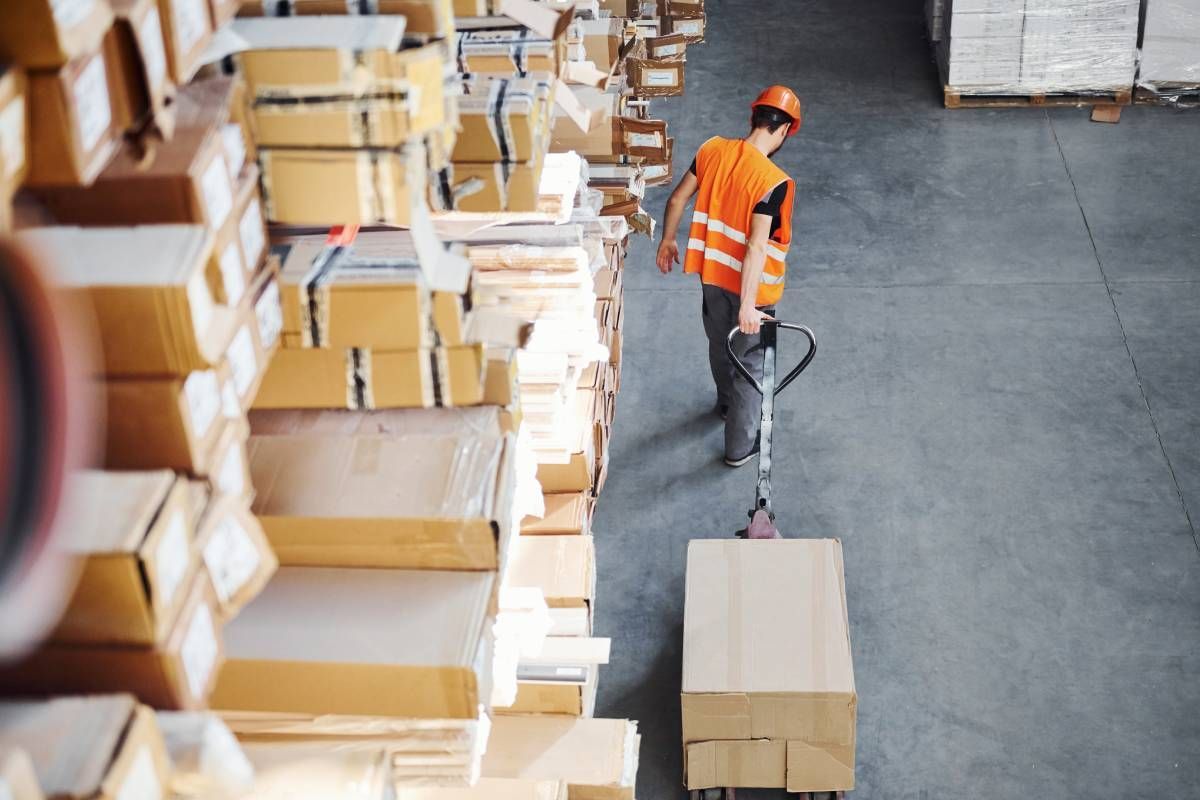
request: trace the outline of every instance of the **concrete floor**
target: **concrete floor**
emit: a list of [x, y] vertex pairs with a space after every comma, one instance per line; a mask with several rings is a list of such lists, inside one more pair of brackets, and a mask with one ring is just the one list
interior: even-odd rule
[[[858, 798], [1179, 798], [1200, 796], [1200, 359], [1200, 113], [1129, 108], [1117, 127], [1090, 123], [1084, 110], [944, 110], [922, 27], [920, 0], [709, 0], [708, 43], [689, 50], [687, 97], [656, 102], [676, 138], [676, 169], [682, 170], [705, 137], [744, 134], [749, 98], [772, 81], [794, 85], [806, 102], [805, 127], [777, 159], [798, 180], [797, 227], [782, 315], [812, 325], [821, 341], [817, 360], [777, 410], [776, 509], [785, 535], [842, 539], [858, 693]], [[656, 273], [651, 242], [637, 240], [627, 267], [625, 368], [609, 479], [595, 521], [599, 566], [597, 631], [613, 638], [613, 663], [603, 671], [598, 714], [640, 719], [643, 733], [639, 798], [681, 797], [678, 699], [685, 547], [690, 538], [730, 536], [753, 498], [754, 467], [723, 467], [694, 279]], [[647, 206], [660, 218], [667, 190], [654, 190]]]

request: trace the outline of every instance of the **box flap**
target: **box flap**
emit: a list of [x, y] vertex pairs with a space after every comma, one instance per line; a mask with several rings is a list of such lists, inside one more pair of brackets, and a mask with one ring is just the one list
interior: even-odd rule
[[707, 741], [687, 745], [685, 758], [686, 786], [690, 790], [725, 787], [750, 788], [784, 788], [787, 776], [786, 763], [787, 743], [782, 740], [752, 740], [748, 741]]
[[169, 470], [120, 472], [88, 469], [80, 471], [73, 476], [68, 500], [76, 507], [75, 524], [63, 531], [59, 544], [69, 552], [79, 554], [123, 553], [132, 554], [137, 552], [176, 480], [175, 474]]
[[569, 535], [565, 536], [521, 536], [516, 539], [505, 580], [506, 585], [540, 587], [549, 606], [580, 606], [593, 598], [595, 581], [594, 570], [595, 556], [592, 537], [588, 535]]
[[828, 791], [832, 790], [847, 791], [854, 789], [855, 785], [854, 765], [855, 761], [854, 744], [839, 746], [815, 746], [799, 740], [788, 740], [786, 753], [787, 767], [786, 788], [788, 792]]
[[495, 718], [482, 768], [483, 777], [565, 780], [572, 796], [621, 800], [632, 800], [637, 764], [637, 744], [636, 723], [620, 720], [547, 716], [514, 716], [500, 715]]

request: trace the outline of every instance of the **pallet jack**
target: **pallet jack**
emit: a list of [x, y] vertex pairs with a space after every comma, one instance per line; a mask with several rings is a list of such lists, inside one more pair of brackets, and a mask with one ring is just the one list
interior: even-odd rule
[[[733, 343], [741, 330], [735, 326], [726, 337], [727, 354], [737, 370], [762, 396], [759, 466], [754, 505], [748, 512], [750, 521], [747, 527], [736, 532], [737, 537], [748, 539], [776, 539], [783, 538], [775, 523], [771, 497], [771, 478], [774, 401], [776, 396], [790, 385], [809, 365], [815, 356], [817, 345], [814, 333], [807, 326], [775, 320], [763, 320], [760, 338], [764, 351], [763, 377], [760, 382], [733, 350]], [[799, 363], [777, 382], [777, 369], [776, 360], [779, 329], [795, 331], [803, 335], [808, 341], [808, 350]], [[690, 791], [690, 800], [736, 800], [736, 790], [733, 786]], [[804, 792], [798, 795], [799, 800], [844, 800], [844, 791]]]

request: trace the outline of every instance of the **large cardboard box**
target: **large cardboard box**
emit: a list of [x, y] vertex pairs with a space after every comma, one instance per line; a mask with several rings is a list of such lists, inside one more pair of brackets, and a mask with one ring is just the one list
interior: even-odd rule
[[215, 365], [224, 354], [237, 328], [238, 311], [217, 302], [212, 288], [221, 280], [211, 235], [198, 225], [155, 225], [126, 228], [80, 228], [64, 227], [32, 229], [21, 233], [21, 240], [44, 255], [68, 295], [90, 305], [94, 312], [104, 358], [103, 371], [110, 375], [183, 375]]
[[113, 20], [112, 10], [106, 0], [6, 0], [4, 7], [4, 24], [0, 26], [0, 61], [18, 64], [26, 68], [49, 69], [57, 68], [78, 57], [95, 52]]
[[506, 584], [511, 586], [540, 588], [549, 607], [587, 607], [595, 596], [595, 553], [592, 537], [588, 535], [562, 535], [558, 536], [521, 536], [515, 541], [511, 558], [506, 575]]
[[850, 790], [854, 785], [856, 698], [852, 667], [841, 548], [838, 540], [694, 540], [689, 544], [686, 586], [682, 696], [682, 724], [687, 766], [686, 783], [690, 789], [730, 786], [786, 787], [790, 791]]
[[467, 80], [458, 108], [461, 131], [451, 155], [454, 162], [526, 162], [536, 159], [538, 150], [546, 147], [553, 96], [550, 74], [522, 77]]
[[264, 148], [259, 153], [265, 214], [270, 221], [299, 225], [382, 224], [406, 227], [411, 224], [414, 204], [420, 202], [426, 185], [424, 148], [411, 144], [400, 150], [368, 149]]
[[475, 75], [490, 75], [507, 78], [515, 74], [539, 72], [559, 75], [563, 64], [566, 60], [566, 43], [565, 34], [554, 37], [543, 36], [523, 28], [494, 30], [472, 30], [458, 33], [456, 51], [459, 55], [459, 61], [467, 73]]
[[212, 19], [207, 0], [158, 0], [160, 19], [164, 33], [168, 65], [171, 78], [179, 87], [187, 84], [195, 75], [201, 65], [202, 59], [213, 37]]
[[512, 532], [511, 508], [514, 480], [513, 444], [508, 438], [475, 436], [467, 429], [451, 435], [392, 434], [316, 435], [252, 435], [249, 446], [251, 473], [258, 493], [253, 507], [282, 564], [298, 565], [496, 570], [506, 553]]
[[205, 707], [221, 658], [221, 635], [211, 584], [207, 575], [200, 572], [184, 590], [186, 600], [175, 624], [164, 640], [155, 646], [86, 646], [49, 643], [20, 660], [0, 666], [0, 691], [12, 696], [129, 691], [146, 704], [163, 709], [195, 709]]
[[491, 669], [489, 612], [495, 573], [282, 567], [260, 595], [231, 622], [226, 631], [227, 659], [213, 696], [213, 707], [220, 710], [465, 719], [475, 719], [488, 696], [486, 684]]
[[[171, 768], [164, 743], [152, 712], [127, 695], [108, 695], [92, 697], [64, 698], [34, 702], [0, 702], [0, 748], [19, 748], [28, 754], [42, 791], [50, 798], [65, 800], [120, 800], [166, 796], [170, 782]], [[17, 793], [15, 797], [20, 800], [30, 795]]]
[[79, 580], [51, 639], [59, 643], [128, 644], [152, 645], [166, 638], [184, 603], [187, 589], [198, 569], [199, 554], [192, 536], [196, 515], [190, 504], [186, 481], [167, 471], [145, 472], [110, 472], [87, 470], [74, 475], [70, 497], [76, 524], [65, 531], [64, 549], [82, 562]]
[[486, 402], [484, 349], [481, 344], [447, 348], [402, 350], [375, 350], [363, 348], [282, 348], [273, 358], [255, 400], [254, 407], [263, 409], [320, 408], [374, 409], [477, 405]]
[[627, 67], [629, 84], [636, 94], [641, 97], [664, 96], [678, 96], [684, 93], [686, 60], [681, 56], [652, 59], [648, 58], [627, 58]]
[[332, 245], [314, 238], [304, 238], [285, 244], [280, 282], [283, 307], [283, 334], [289, 343], [300, 347], [353, 348], [377, 348], [381, 350], [410, 350], [430, 347], [433, 342], [431, 297], [417, 259], [402, 256], [389, 258], [371, 255], [369, 247], [361, 256], [353, 245]]
[[591, 519], [593, 502], [586, 491], [551, 494], [544, 495], [545, 513], [541, 519], [526, 516], [521, 525], [521, 535], [526, 536], [549, 535], [574, 535], [590, 533]]
[[28, 149], [29, 166], [26, 183], [34, 186], [87, 185], [96, 178], [115, 150], [120, 130], [113, 109], [113, 97], [118, 88], [120, 79], [116, 65], [107, 55], [99, 42], [96, 48], [83, 53], [55, 70], [28, 73], [29, 138], [38, 145]]
[[566, 781], [568, 785], [568, 796], [574, 800], [633, 800], [640, 739], [636, 723], [624, 720], [598, 719], [576, 719], [565, 716], [534, 716], [502, 715], [495, 719], [483, 765], [483, 777]]

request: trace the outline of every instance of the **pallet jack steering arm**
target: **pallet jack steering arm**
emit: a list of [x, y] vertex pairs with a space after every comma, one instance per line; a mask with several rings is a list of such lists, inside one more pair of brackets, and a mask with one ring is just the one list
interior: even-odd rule
[[[748, 512], [752, 522], [746, 534], [752, 538], [777, 538], [779, 534], [773, 525], [774, 516], [771, 499], [771, 468], [774, 398], [795, 380], [809, 365], [816, 353], [817, 344], [814, 333], [807, 326], [770, 319], [762, 321], [761, 345], [764, 349], [763, 376], [761, 383], [734, 352], [733, 343], [740, 330], [737, 326], [732, 329], [726, 339], [727, 353], [735, 368], [762, 395], [762, 411], [760, 429], [759, 469], [754, 507]], [[808, 339], [808, 349], [805, 356], [777, 383], [776, 358], [778, 329], [796, 331]]]

